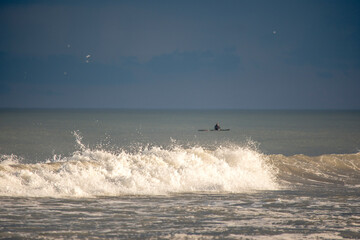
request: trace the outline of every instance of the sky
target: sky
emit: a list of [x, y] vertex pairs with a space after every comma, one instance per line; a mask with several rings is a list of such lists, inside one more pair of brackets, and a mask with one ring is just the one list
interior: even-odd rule
[[157, 109], [360, 109], [360, 1], [342, 0], [270, 0], [174, 1], [94, 1], [60, 1], [2, 0], [0, 4], [0, 108], [124, 108]]

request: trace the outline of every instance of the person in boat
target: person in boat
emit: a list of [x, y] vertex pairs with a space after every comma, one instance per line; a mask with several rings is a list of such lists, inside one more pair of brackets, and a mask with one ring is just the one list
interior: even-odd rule
[[216, 123], [215, 127], [214, 125], [214, 130], [216, 130], [216, 131], [220, 130], [220, 126], [219, 123]]

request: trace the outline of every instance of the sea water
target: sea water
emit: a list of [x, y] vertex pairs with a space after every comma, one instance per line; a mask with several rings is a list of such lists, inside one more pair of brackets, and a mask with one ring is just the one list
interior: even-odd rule
[[[360, 111], [262, 111], [218, 110], [76, 110], [2, 109], [0, 116], [0, 238], [89, 239], [115, 238], [146, 239], [328, 239], [360, 238]], [[231, 131], [197, 131], [201, 129], [212, 129], [216, 122]]]

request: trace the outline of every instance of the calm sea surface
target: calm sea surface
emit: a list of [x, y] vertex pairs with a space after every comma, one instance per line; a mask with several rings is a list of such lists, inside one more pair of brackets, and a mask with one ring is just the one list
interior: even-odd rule
[[[0, 238], [89, 239], [105, 238], [154, 239], [331, 239], [360, 238], [360, 111], [251, 111], [229, 110], [224, 111], [176, 110], [39, 110], [1, 109], [0, 114]], [[229, 131], [197, 131], [213, 129], [216, 122]]]

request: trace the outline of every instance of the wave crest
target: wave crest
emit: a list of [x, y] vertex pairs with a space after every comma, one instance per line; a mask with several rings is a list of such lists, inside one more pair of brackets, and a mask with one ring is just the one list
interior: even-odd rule
[[360, 153], [355, 153], [353, 154], [328, 154], [317, 156], [308, 156], [301, 154], [291, 156], [277, 155], [273, 155], [269, 157], [272, 165], [278, 169], [278, 175], [279, 179], [292, 185], [301, 185], [312, 186], [328, 184], [352, 187], [360, 187]]
[[81, 150], [66, 158], [60, 158], [55, 156], [52, 162], [32, 164], [21, 164], [4, 159], [0, 165], [0, 196], [62, 197], [76, 197], [113, 196], [127, 194], [162, 194], [184, 192], [243, 192], [257, 190], [274, 190], [278, 188], [273, 171], [267, 163], [267, 157], [251, 148], [235, 146], [231, 147], [220, 147], [213, 150], [208, 150], [201, 147], [184, 148], [179, 146], [168, 149], [157, 147], [146, 147], [134, 152], [123, 151], [116, 153], [103, 150], [93, 150], [81, 145]]

